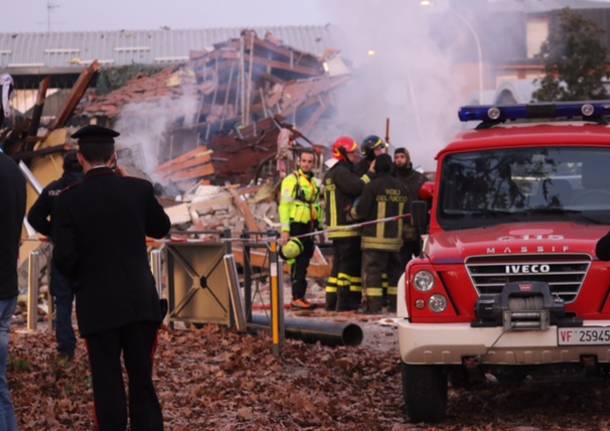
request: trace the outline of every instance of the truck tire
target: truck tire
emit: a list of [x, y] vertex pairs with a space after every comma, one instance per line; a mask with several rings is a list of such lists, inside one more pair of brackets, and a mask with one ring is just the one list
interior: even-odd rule
[[406, 408], [406, 412], [412, 422], [439, 422], [446, 417], [448, 385], [446, 370], [441, 366], [427, 365], [409, 365], [402, 363], [402, 372], [403, 394]]

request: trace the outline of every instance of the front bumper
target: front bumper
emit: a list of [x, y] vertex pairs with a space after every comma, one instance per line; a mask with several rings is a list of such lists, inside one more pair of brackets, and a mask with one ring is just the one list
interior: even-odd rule
[[[472, 327], [467, 323], [433, 324], [412, 323], [405, 319], [398, 321], [398, 332], [401, 360], [408, 364], [462, 364], [464, 357], [477, 357], [482, 364], [512, 365], [529, 365], [563, 363], [579, 363], [583, 355], [596, 355], [598, 363], [610, 363], [610, 346], [558, 346], [557, 333], [557, 326], [553, 325], [542, 331], [504, 331], [503, 327]], [[585, 320], [582, 326], [610, 326], [610, 320]]]

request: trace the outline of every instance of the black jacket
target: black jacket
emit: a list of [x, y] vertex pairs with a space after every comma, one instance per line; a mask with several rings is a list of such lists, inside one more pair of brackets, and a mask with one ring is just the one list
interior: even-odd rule
[[38, 232], [48, 237], [52, 237], [52, 222], [56, 198], [61, 191], [73, 185], [82, 180], [82, 173], [70, 172], [66, 172], [62, 177], [57, 180], [52, 182], [42, 190], [40, 195], [29, 211], [27, 218], [31, 226]]
[[[401, 215], [407, 213], [407, 191], [399, 181], [388, 173], [378, 173], [374, 179], [365, 186], [361, 196], [355, 204], [352, 214], [357, 220], [368, 221]], [[370, 224], [361, 228], [361, 245], [363, 250], [399, 251], [402, 245], [402, 234], [404, 219]]]
[[[351, 208], [355, 199], [362, 193], [367, 177], [360, 177], [353, 172], [353, 165], [346, 161], [339, 161], [328, 170], [324, 177], [325, 217], [327, 227], [332, 229], [341, 226], [350, 224], [348, 217]], [[345, 238], [358, 236], [358, 232], [354, 230], [333, 231], [328, 234], [328, 238]]]
[[407, 190], [407, 195], [410, 202], [420, 199], [418, 197], [419, 191], [421, 187], [426, 181], [426, 177], [422, 174], [415, 170], [411, 168], [399, 168], [394, 166], [393, 174], [403, 185]]
[[19, 254], [19, 246], [26, 203], [26, 186], [24, 177], [15, 162], [0, 151], [0, 300], [12, 298], [18, 295], [17, 265]]
[[76, 294], [76, 311], [81, 335], [85, 336], [102, 332], [136, 322], [160, 322], [162, 317], [159, 300], [147, 255], [146, 236], [161, 238], [168, 233], [170, 226], [169, 219], [155, 198], [152, 185], [146, 181], [129, 177], [119, 177], [109, 168], [97, 168], [87, 173], [83, 181], [65, 190], [58, 196], [53, 231], [55, 241], [54, 254], [55, 263], [61, 272], [73, 279], [78, 287]]

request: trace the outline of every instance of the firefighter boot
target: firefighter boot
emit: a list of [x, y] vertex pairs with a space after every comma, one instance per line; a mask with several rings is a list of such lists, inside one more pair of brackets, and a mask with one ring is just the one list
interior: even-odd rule
[[336, 277], [328, 277], [325, 290], [326, 294], [325, 301], [325, 310], [330, 311], [335, 311], [337, 302], [337, 281]]
[[382, 275], [382, 279], [383, 299], [383, 306], [385, 307], [389, 305], [388, 287], [389, 287], [388, 277], [388, 273], [383, 273]]
[[345, 285], [340, 281], [338, 281], [337, 298], [336, 307], [336, 311], [340, 312], [345, 311], [350, 311], [350, 298], [349, 285]]
[[379, 314], [382, 312], [383, 306], [383, 297], [381, 296], [367, 296], [366, 301], [366, 306], [365, 313], [368, 314]]
[[397, 298], [396, 294], [389, 294], [388, 297], [388, 312], [392, 313], [396, 313], [397, 307]]

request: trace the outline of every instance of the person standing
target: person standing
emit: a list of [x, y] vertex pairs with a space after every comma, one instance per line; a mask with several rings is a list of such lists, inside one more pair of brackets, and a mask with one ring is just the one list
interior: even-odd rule
[[[397, 282], [402, 272], [399, 262], [398, 253], [402, 245], [403, 218], [369, 224], [362, 227], [361, 245], [362, 249], [362, 266], [364, 286], [366, 295], [366, 312], [371, 313], [381, 313], [384, 304], [383, 293], [383, 273], [387, 274], [389, 287], [387, 291], [390, 311], [396, 311]], [[365, 186], [361, 196], [355, 204], [352, 210], [352, 217], [363, 222], [399, 216], [405, 213], [407, 198], [406, 190], [398, 180], [391, 176], [392, 160], [388, 154], [382, 154], [375, 159], [375, 178]]]
[[[394, 165], [393, 174], [403, 185], [406, 189], [409, 203], [418, 200], [419, 190], [426, 181], [426, 177], [421, 173], [413, 169], [409, 151], [405, 148], [401, 147], [396, 149], [394, 155]], [[404, 244], [400, 251], [401, 263], [403, 270], [414, 255], [420, 254], [418, 237], [419, 233], [411, 223], [407, 223], [404, 227]]]
[[[53, 258], [58, 269], [76, 284], [76, 315], [81, 336], [85, 339], [89, 355], [96, 417], [99, 431], [126, 430], [128, 405], [131, 431], [157, 431], [163, 429], [162, 412], [152, 380], [153, 358], [157, 340], [157, 332], [163, 317], [162, 308], [149, 264], [145, 237], [163, 238], [170, 229], [169, 219], [155, 198], [152, 184], [144, 180], [123, 176], [122, 170], [116, 166], [114, 139], [119, 133], [93, 124], [82, 128], [72, 135], [80, 143], [77, 156], [85, 174], [83, 181], [63, 191], [57, 198], [53, 235], [55, 243]], [[124, 389], [121, 362], [122, 355], [129, 382], [128, 403]]]
[[290, 240], [297, 249], [297, 256], [288, 260], [291, 265], [292, 300], [291, 307], [299, 309], [311, 309], [312, 305], [305, 297], [307, 286], [307, 270], [315, 248], [313, 236], [291, 239], [289, 238], [310, 233], [323, 228], [320, 200], [320, 181], [312, 174], [316, 156], [312, 150], [306, 149], [300, 152], [298, 163], [299, 168], [285, 177], [281, 184], [281, 193], [279, 209], [279, 216], [281, 224], [281, 243], [285, 246]]
[[25, 180], [16, 163], [0, 150], [0, 290], [0, 430], [9, 431], [16, 431], [16, 420], [7, 381], [6, 372], [8, 358], [10, 323], [17, 304], [18, 286], [17, 265], [19, 253], [19, 246], [26, 203], [26, 189]]
[[366, 175], [370, 178], [374, 176], [374, 165], [373, 163], [376, 157], [382, 154], [386, 154], [388, 149], [388, 144], [380, 137], [376, 135], [369, 135], [361, 142], [361, 154], [362, 158], [360, 160], [355, 166], [354, 170], [356, 174], [361, 176]]
[[333, 265], [331, 275], [327, 280], [325, 306], [327, 310], [346, 311], [358, 309], [361, 302], [362, 291], [360, 241], [359, 230], [343, 228], [351, 223], [350, 210], [356, 198], [361, 194], [365, 184], [370, 179], [365, 175], [361, 177], [354, 173], [354, 163], [358, 161], [358, 145], [351, 137], [343, 136], [335, 141], [332, 148], [332, 165], [325, 175], [324, 182], [325, 205], [327, 226], [329, 230], [328, 237], [332, 240], [334, 252]]
[[[63, 175], [57, 180], [52, 182], [42, 190], [40, 195], [29, 211], [27, 218], [31, 226], [40, 233], [52, 239], [52, 226], [55, 201], [60, 192], [82, 180], [82, 167], [78, 161], [76, 151], [69, 151], [63, 157]], [[72, 282], [61, 274], [54, 263], [52, 263], [51, 272], [50, 291], [56, 306], [55, 329], [58, 357], [62, 359], [71, 360], [74, 356], [76, 340], [72, 324], [72, 306], [74, 298]]]

